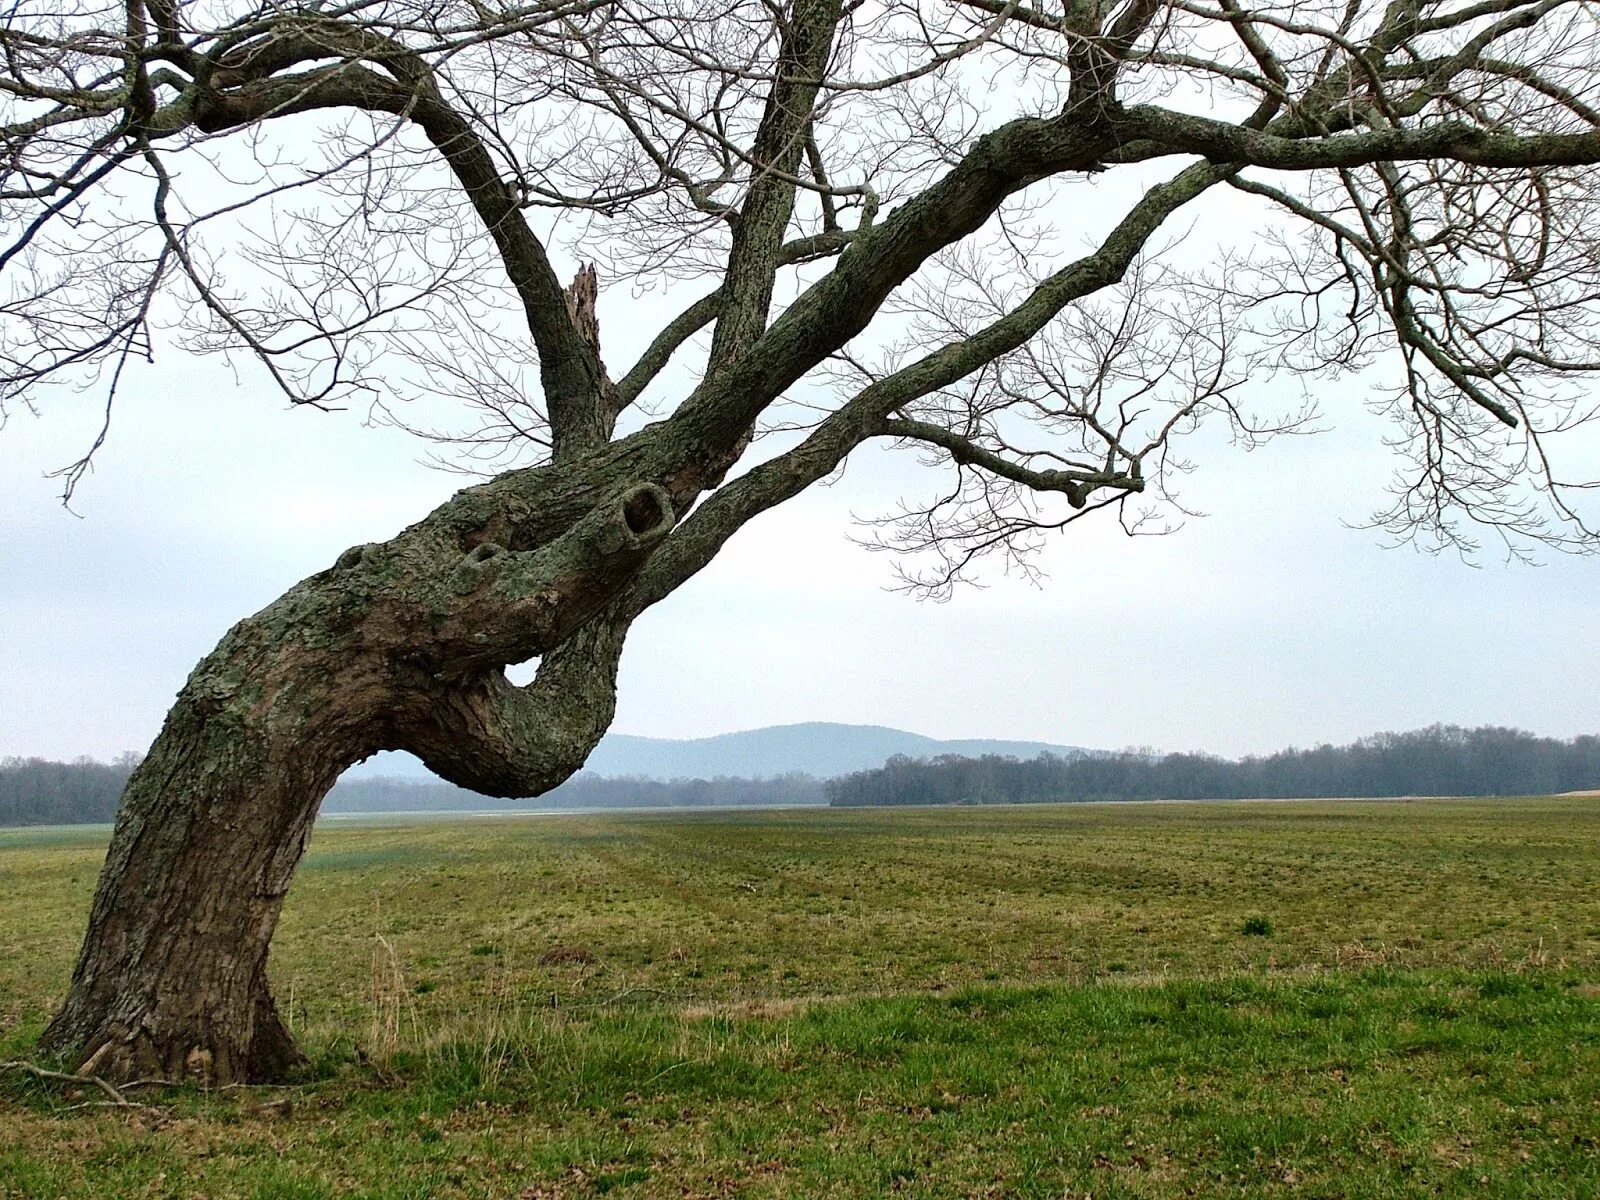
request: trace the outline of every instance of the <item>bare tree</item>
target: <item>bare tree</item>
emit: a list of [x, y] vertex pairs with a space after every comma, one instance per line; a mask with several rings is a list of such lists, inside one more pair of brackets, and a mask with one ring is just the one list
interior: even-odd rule
[[[104, 1077], [274, 1078], [301, 1061], [266, 986], [267, 947], [320, 800], [344, 768], [382, 748], [410, 749], [447, 780], [496, 796], [536, 796], [576, 771], [612, 719], [617, 661], [631, 621], [695, 574], [744, 523], [824, 478], [871, 438], [913, 447], [940, 471], [938, 491], [889, 518], [884, 541], [915, 553], [907, 580], [937, 595], [994, 553], [1025, 569], [1040, 536], [1103, 508], [1159, 525], [1181, 435], [1212, 419], [1251, 439], [1304, 422], [1299, 403], [1260, 406], [1266, 385], [1392, 367], [1384, 406], [1409, 469], [1381, 523], [1450, 546], [1492, 528], [1510, 545], [1595, 546], [1579, 490], [1547, 457], [1548, 438], [1593, 416], [1581, 376], [1598, 367], [1600, 79], [1593, 8], [1573, 0], [1316, 0], [1246, 8], [1242, 0], [1065, 0], [1061, 7], [986, 0], [9, 0], [3, 35], [3, 405], [36, 405], [52, 386], [97, 386], [110, 409], [127, 370], [163, 345], [249, 357], [297, 404], [369, 403], [413, 425], [415, 396], [454, 396], [466, 420], [427, 429], [486, 476], [386, 543], [358, 546], [231, 630], [193, 672], [126, 791], [70, 992], [44, 1041]], [[626, 370], [602, 358], [597, 296], [623, 285], [686, 296], [686, 304]], [[1197, 253], [1202, 210], [1248, 230]], [[534, 682], [513, 687], [503, 669], [537, 658]], [[564, 287], [551, 258], [592, 263]]]

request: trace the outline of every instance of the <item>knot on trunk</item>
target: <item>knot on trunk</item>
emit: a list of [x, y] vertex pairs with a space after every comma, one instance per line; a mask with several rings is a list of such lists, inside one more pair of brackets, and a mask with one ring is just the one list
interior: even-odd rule
[[671, 498], [664, 488], [652, 482], [642, 482], [630, 486], [600, 504], [573, 526], [567, 535], [580, 560], [597, 557], [603, 560], [650, 549], [670, 532], [676, 522]]
[[465, 595], [497, 577], [500, 567], [499, 557], [502, 553], [502, 547], [493, 542], [484, 542], [476, 546], [464, 556], [455, 571], [452, 580], [453, 591], [459, 595]]
[[633, 534], [641, 537], [649, 534], [662, 525], [671, 521], [671, 503], [664, 490], [652, 483], [640, 487], [627, 495], [623, 500], [622, 507], [625, 523]]
[[334, 565], [334, 570], [350, 570], [361, 564], [368, 548], [368, 544], [360, 544], [347, 549], [339, 555]]
[[648, 548], [670, 532], [675, 520], [671, 499], [665, 489], [652, 482], [644, 482], [634, 486], [623, 493], [612, 518], [605, 520], [600, 527], [599, 547], [607, 553]]

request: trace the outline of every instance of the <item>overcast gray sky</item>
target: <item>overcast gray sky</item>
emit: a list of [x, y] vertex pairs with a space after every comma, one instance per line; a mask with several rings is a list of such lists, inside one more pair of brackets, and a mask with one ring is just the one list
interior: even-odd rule
[[[1383, 547], [1381, 536], [1348, 528], [1379, 504], [1391, 465], [1353, 384], [1322, 395], [1336, 431], [1245, 453], [1219, 442], [1193, 447], [1201, 465], [1185, 497], [1210, 515], [1165, 538], [1128, 540], [1111, 521], [1075, 526], [1049, 546], [1042, 588], [1000, 578], [938, 606], [891, 593], [889, 562], [849, 541], [850, 520], [930, 482], [911, 459], [876, 451], [858, 456], [843, 479], [757, 521], [735, 538], [718, 562], [636, 625], [622, 671], [618, 732], [691, 737], [775, 723], [822, 720], [886, 724], [932, 735], [1038, 739], [1113, 748], [1136, 744], [1237, 754], [1437, 722], [1509, 724], [1556, 736], [1600, 730], [1599, 561], [1550, 555], [1544, 568], [1506, 565], [1490, 554], [1479, 567]], [[363, 428], [360, 414], [287, 411], [254, 376], [175, 357], [142, 373], [119, 404], [112, 437], [69, 515], [42, 473], [73, 458], [93, 433], [94, 397], [54, 395], [40, 419], [18, 414], [0, 433], [0, 611], [0, 754], [105, 755], [146, 747], [186, 673], [228, 626], [356, 542], [384, 539], [464, 482], [418, 463], [424, 447], [397, 430]]]

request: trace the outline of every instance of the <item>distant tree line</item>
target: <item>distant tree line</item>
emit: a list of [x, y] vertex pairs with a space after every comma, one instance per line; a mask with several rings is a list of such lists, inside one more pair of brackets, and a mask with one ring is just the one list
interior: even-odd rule
[[1198, 753], [1153, 754], [1134, 751], [1067, 758], [1043, 755], [1030, 761], [998, 756], [975, 758], [944, 756], [925, 761], [896, 755], [882, 767], [839, 777], [824, 784], [829, 802], [835, 806], [930, 805], [1181, 799], [1369, 797], [1412, 795], [1537, 795], [1600, 787], [1600, 737], [1584, 735], [1565, 742], [1507, 728], [1435, 725], [1408, 733], [1380, 733], [1343, 746], [1326, 745], [1234, 760]]
[[[347, 781], [337, 785], [322, 805], [325, 813], [431, 811], [484, 811], [521, 808], [576, 809], [639, 807], [765, 806], [825, 803], [823, 784], [802, 773], [763, 779], [720, 778], [663, 781], [639, 778], [609, 778], [579, 774], [537, 800], [497, 800], [441, 782], [431, 783], [382, 778]], [[0, 826], [105, 823], [113, 821], [124, 786], [139, 756], [127, 754], [109, 764], [81, 758], [69, 763], [33, 758], [0, 758]]]
[[[654, 807], [759, 806], [829, 803], [836, 806], [984, 804], [1126, 800], [1427, 795], [1498, 795], [1543, 794], [1600, 787], [1600, 737], [1586, 734], [1564, 742], [1501, 727], [1464, 728], [1436, 725], [1412, 732], [1377, 734], [1344, 746], [1325, 745], [1233, 760], [1197, 753], [1159, 755], [1136, 751], [1065, 758], [1045, 755], [1032, 759], [944, 756], [928, 760], [897, 756], [879, 768], [824, 781], [799, 773], [764, 779], [732, 778], [659, 780], [578, 775], [533, 802], [496, 800], [451, 785], [379, 778], [341, 782], [323, 803], [323, 813]], [[109, 764], [81, 758], [67, 764], [36, 758], [0, 758], [0, 826], [111, 822], [137, 756], [127, 753]]]
[[108, 764], [81, 757], [67, 764], [38, 758], [0, 757], [0, 825], [30, 825], [110, 822], [114, 817], [126, 781], [139, 760], [138, 754], [124, 754]]

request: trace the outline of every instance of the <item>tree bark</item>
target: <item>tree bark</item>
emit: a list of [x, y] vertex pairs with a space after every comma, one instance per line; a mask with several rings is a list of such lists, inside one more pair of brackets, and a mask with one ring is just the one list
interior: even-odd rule
[[[302, 582], [265, 610], [237, 624], [190, 675], [153, 746], [127, 785], [68, 997], [41, 1040], [48, 1051], [73, 1055], [83, 1070], [115, 1080], [155, 1077], [192, 1080], [207, 1086], [278, 1079], [305, 1061], [274, 1006], [266, 974], [269, 943], [321, 801], [345, 768], [381, 749], [413, 749], [453, 781], [500, 795], [538, 795], [578, 770], [614, 712], [616, 664], [632, 613], [606, 606], [674, 525], [674, 499], [655, 482], [619, 483], [580, 502], [551, 495], [549, 472], [468, 489], [390, 542], [347, 550], [333, 567]], [[521, 689], [504, 680], [503, 665], [541, 655], [539, 678]]]
[[321, 800], [344, 768], [377, 748], [376, 703], [387, 690], [367, 656], [344, 653], [349, 647], [288, 631], [279, 623], [286, 613], [273, 610], [239, 624], [191, 675], [154, 745], [127, 785], [68, 999], [44, 1035], [45, 1048], [75, 1054], [84, 1071], [115, 1079], [160, 1077], [214, 1084], [279, 1078], [304, 1061], [274, 1005], [265, 974], [269, 942]]

